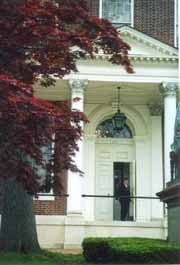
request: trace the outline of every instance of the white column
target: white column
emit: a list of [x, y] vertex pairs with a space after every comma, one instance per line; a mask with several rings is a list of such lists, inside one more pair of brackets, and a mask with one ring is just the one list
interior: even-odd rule
[[[68, 173], [68, 191], [69, 197], [67, 203], [67, 214], [78, 214], [82, 215], [83, 207], [82, 201], [83, 187], [83, 179], [85, 178], [78, 173], [74, 173], [70, 171]], [[70, 88], [71, 92], [71, 106], [73, 110], [77, 110], [83, 112], [84, 110], [84, 91], [88, 83], [88, 81], [84, 80], [70, 80], [69, 83]], [[81, 138], [78, 143], [79, 150], [73, 158], [78, 168], [82, 171], [83, 171], [83, 141]], [[80, 99], [77, 101], [73, 99], [78, 98]], [[83, 121], [81, 125], [83, 129]]]
[[168, 82], [170, 83], [162, 83], [160, 87], [160, 92], [163, 94], [164, 98], [164, 172], [165, 180], [164, 178], [165, 183], [169, 182], [171, 178], [170, 175], [170, 160], [169, 156], [171, 149], [171, 144], [173, 143], [174, 139], [174, 130], [176, 114], [176, 98], [178, 87], [177, 83], [172, 83]]
[[[85, 138], [85, 151], [84, 155], [86, 158], [84, 165], [85, 163], [85, 186], [84, 190], [85, 194], [95, 194], [95, 141], [96, 137], [93, 135], [86, 135]], [[87, 197], [83, 199], [84, 205], [83, 203], [84, 209], [84, 214], [85, 220], [90, 221], [94, 221], [94, 215], [95, 211], [94, 207], [95, 203], [95, 198], [92, 197], [90, 198]]]
[[[156, 193], [162, 190], [163, 188], [163, 164], [162, 143], [162, 106], [157, 104], [153, 104], [149, 106], [149, 108], [151, 116], [151, 190], [151, 195], [152, 197], [156, 197]], [[151, 200], [151, 218], [152, 220], [161, 219], [163, 218], [163, 203], [158, 200]]]

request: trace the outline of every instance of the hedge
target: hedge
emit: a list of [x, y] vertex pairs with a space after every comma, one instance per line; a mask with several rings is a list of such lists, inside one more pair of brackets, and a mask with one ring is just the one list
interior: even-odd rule
[[130, 263], [137, 264], [175, 264], [180, 263], [180, 244], [170, 243], [164, 240], [153, 239], [141, 238], [85, 238], [82, 244], [83, 250], [83, 254], [87, 262], [102, 263], [107, 263], [112, 262], [110, 263], [126, 264]]

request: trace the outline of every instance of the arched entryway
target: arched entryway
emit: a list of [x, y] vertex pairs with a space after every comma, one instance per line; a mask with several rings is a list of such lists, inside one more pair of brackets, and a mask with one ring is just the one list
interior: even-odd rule
[[[85, 167], [85, 194], [104, 195], [114, 195], [114, 188], [115, 184], [114, 177], [116, 169], [120, 168], [125, 171], [129, 171], [131, 190], [132, 195], [140, 196], [141, 195], [149, 196], [151, 191], [150, 164], [150, 139], [148, 135], [149, 128], [146, 119], [138, 108], [137, 109], [132, 106], [122, 106], [120, 111], [124, 112], [127, 118], [127, 127], [124, 132], [121, 133], [124, 135], [115, 135], [112, 138], [111, 131], [106, 133], [111, 137], [104, 137], [98, 132], [100, 126], [106, 128], [105, 123], [107, 125], [116, 111], [112, 106], [102, 106], [102, 105], [93, 109], [93, 111], [88, 116], [90, 123], [87, 124], [85, 128], [85, 149], [84, 147]], [[114, 199], [98, 198], [92, 197], [90, 198], [86, 198], [84, 205], [84, 217], [88, 220], [119, 221], [120, 218], [118, 202], [114, 202]], [[151, 213], [151, 202], [147, 201], [137, 200], [130, 208], [129, 220], [149, 220]], [[124, 166], [127, 169], [122, 169]]]
[[[95, 195], [115, 195], [115, 198], [105, 198], [97, 197], [95, 200], [95, 216], [96, 220], [113, 221], [111, 220], [118, 221], [122, 220], [121, 211], [122, 206], [118, 199], [119, 195], [119, 189], [122, 182], [127, 179], [131, 195], [135, 195], [135, 148], [133, 138], [133, 129], [131, 129], [129, 120], [121, 132], [114, 129], [111, 118], [107, 118], [102, 121], [98, 125], [96, 129], [96, 136], [95, 159], [96, 163], [95, 168]], [[131, 221], [135, 220], [135, 200], [131, 200], [130, 205], [126, 219], [127, 221]]]

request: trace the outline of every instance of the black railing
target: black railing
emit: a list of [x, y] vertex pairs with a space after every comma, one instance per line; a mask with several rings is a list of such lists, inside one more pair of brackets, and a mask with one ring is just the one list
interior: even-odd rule
[[[80, 195], [84, 198], [114, 198], [118, 199], [122, 198], [139, 199], [151, 199], [153, 200], [158, 199], [159, 201], [159, 197], [145, 196], [122, 196], [108, 195], [110, 194], [106, 195], [97, 195], [85, 194]], [[39, 193], [38, 196], [42, 196], [46, 197], [48, 196], [52, 196], [57, 197], [55, 196], [62, 197], [70, 197], [70, 195], [68, 194], [57, 194], [59, 193], [54, 194], [48, 193], [50, 194], [44, 193]]]
[[51, 193], [53, 194], [49, 193], [39, 193], [38, 196], [42, 196], [47, 197], [51, 196], [56, 197], [56, 196], [59, 197], [69, 197], [69, 194], [60, 194], [56, 193], [56, 194]]
[[123, 198], [138, 199], [154, 199], [152, 200], [157, 199], [159, 200], [159, 199], [158, 197], [144, 196], [123, 196], [107, 195], [90, 195], [82, 194], [82, 197], [85, 197], [94, 198], [92, 197], [97, 198], [116, 198], [118, 199]]

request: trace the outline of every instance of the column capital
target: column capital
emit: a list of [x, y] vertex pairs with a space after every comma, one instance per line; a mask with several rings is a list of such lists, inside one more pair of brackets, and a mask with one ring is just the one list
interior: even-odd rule
[[148, 105], [149, 111], [152, 117], [153, 116], [161, 116], [163, 108], [161, 104], [157, 104], [153, 103]]
[[77, 79], [78, 80], [74, 79], [70, 79], [72, 80], [69, 80], [69, 86], [72, 92], [75, 94], [80, 95], [78, 94], [83, 94], [84, 91], [88, 84], [88, 80], [85, 80], [81, 79], [83, 80]]
[[178, 83], [176, 82], [164, 82], [160, 84], [160, 90], [161, 94], [165, 97], [170, 96], [176, 96], [178, 89]]

